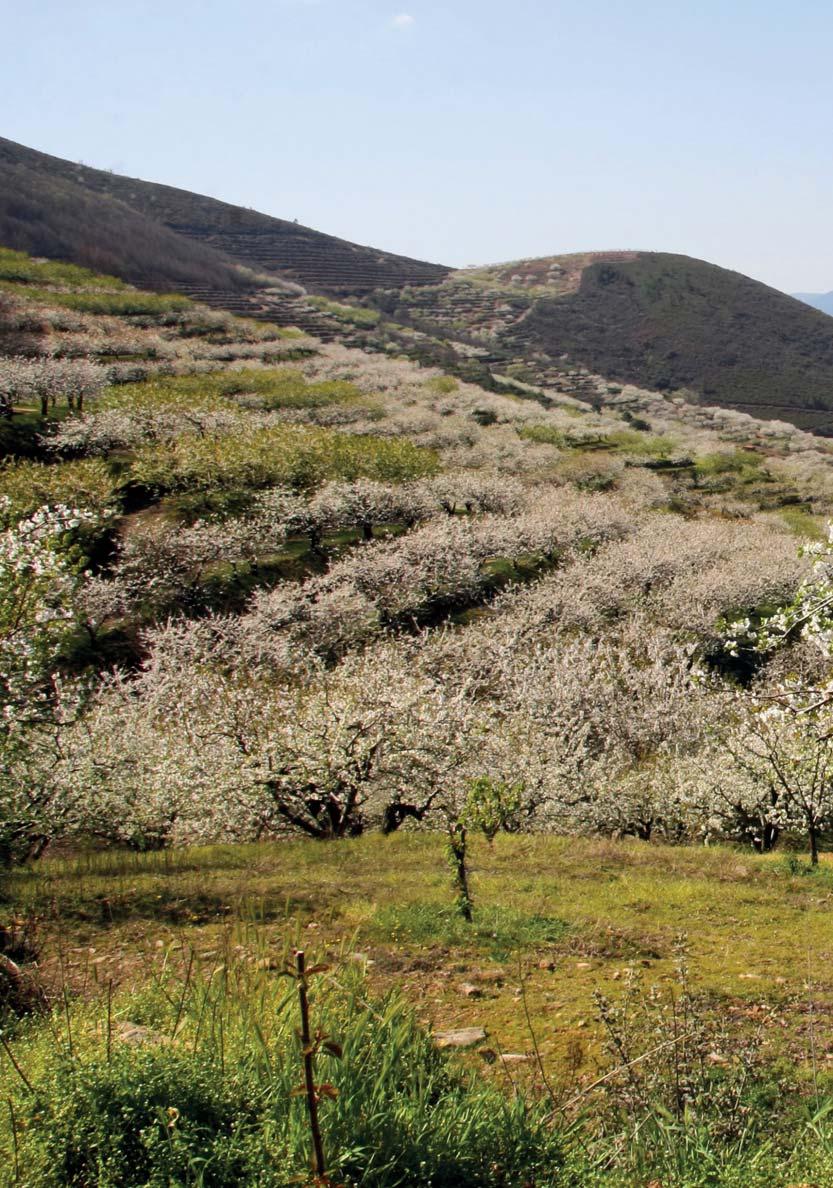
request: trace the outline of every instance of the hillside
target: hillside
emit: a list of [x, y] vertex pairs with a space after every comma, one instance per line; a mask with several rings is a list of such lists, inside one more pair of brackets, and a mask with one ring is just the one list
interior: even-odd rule
[[661, 253], [610, 252], [547, 258], [454, 273], [438, 286], [378, 296], [377, 301], [393, 318], [486, 346], [496, 364], [512, 367], [521, 379], [551, 383], [567, 361], [618, 381], [681, 394], [692, 401], [743, 410], [765, 418], [782, 418], [821, 434], [833, 433], [833, 324], [828, 317], [795, 299], [740, 274], [689, 257]]
[[[294, 223], [201, 195], [76, 164], [0, 139], [0, 241], [7, 246], [101, 270], [144, 287], [176, 289], [210, 305], [373, 350], [397, 351], [493, 388], [512, 381], [550, 388], [598, 403], [598, 386], [592, 376], [684, 397], [690, 403], [745, 411], [763, 419], [781, 419], [823, 435], [833, 434], [833, 322], [819, 310], [740, 274], [682, 255], [629, 251], [586, 252], [457, 271], [351, 243]], [[331, 298], [352, 299], [353, 306], [332, 305]]]
[[118, 276], [137, 285], [159, 289], [186, 288], [203, 285], [233, 293], [253, 289], [257, 283], [253, 275], [207, 245], [184, 238], [112, 196], [85, 189], [67, 177], [54, 176], [5, 159], [0, 146], [0, 241], [4, 246]]
[[[833, 994], [827, 954], [833, 832], [830, 577], [833, 555], [822, 521], [833, 517], [833, 443], [792, 427], [618, 383], [559, 359], [561, 387], [513, 385], [462, 338], [447, 349], [454, 371], [480, 367], [499, 392], [401, 356], [440, 350], [440, 340], [344, 303], [305, 299], [327, 328], [329, 341], [60, 263], [0, 249], [0, 1093], [0, 1188], [44, 1188], [201, 1182], [210, 1188], [279, 1188], [309, 1181], [309, 1133], [294, 1092], [303, 1057], [325, 1076], [321, 1123], [331, 1168], [345, 1188], [440, 1184], [471, 1188], [611, 1188], [650, 1183], [702, 1188], [704, 1160], [744, 1188], [831, 1183], [829, 1043], [817, 1077], [807, 1030]], [[530, 272], [568, 295], [584, 282], [587, 262]], [[296, 1026], [307, 975], [315, 1050], [298, 1046]], [[696, 1088], [696, 1144], [678, 1095], [682, 1077]], [[489, 305], [494, 276], [465, 283]], [[811, 638], [784, 631], [784, 605]], [[622, 1146], [623, 1117], [633, 1118], [632, 1147]], [[462, 1058], [474, 1075], [450, 1082]]]
[[[204, 248], [255, 271], [269, 273], [320, 292], [336, 295], [358, 295], [379, 287], [421, 284], [441, 279], [449, 269], [346, 241], [295, 223], [169, 186], [147, 182], [64, 160], [0, 138], [0, 241], [9, 247], [55, 255], [93, 266], [95, 261], [76, 255], [88, 233], [82, 230], [97, 224], [89, 218], [105, 208], [112, 211], [111, 224], [121, 219], [129, 233], [137, 226], [134, 216], [158, 225], [177, 236], [176, 252], [182, 257], [190, 246], [195, 261], [207, 259]], [[120, 261], [114, 248], [99, 265], [132, 281], [157, 284], [157, 270], [163, 267], [161, 251], [151, 256], [142, 279], [136, 275], [133, 261]], [[181, 277], [181, 287], [208, 285], [220, 290], [227, 284], [222, 277], [206, 278], [204, 267]], [[69, 218], [78, 229], [76, 239], [55, 243], [48, 232]], [[41, 204], [33, 211], [21, 204], [15, 190], [25, 187], [27, 195], [36, 180]], [[108, 208], [92, 202], [92, 198], [107, 200]], [[167, 273], [159, 279], [170, 284]]]

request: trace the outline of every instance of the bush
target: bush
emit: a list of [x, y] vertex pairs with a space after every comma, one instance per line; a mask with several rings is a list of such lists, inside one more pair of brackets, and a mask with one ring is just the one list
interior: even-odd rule
[[[241, 982], [235, 974], [233, 992], [223, 977], [168, 988], [168, 1002], [157, 987], [115, 1006], [166, 1030], [149, 1036], [160, 1041], [135, 1047], [114, 1036], [108, 1051], [103, 1024], [75, 1022], [76, 1057], [55, 1053], [54, 1032], [42, 1025], [36, 1051], [16, 1047], [35, 1081], [35, 1101], [17, 1082], [15, 1103], [17, 1156], [30, 1188], [57, 1188], [70, 1184], [117, 1188], [183, 1185], [283, 1188], [291, 1182], [307, 1183], [310, 1141], [304, 1101], [292, 1093], [301, 1076], [300, 1051], [295, 1033], [297, 1000], [281, 980]], [[321, 1054], [316, 1061], [316, 1077], [334, 1082], [338, 1096], [321, 1104], [321, 1120], [328, 1171], [345, 1188], [399, 1188], [408, 1184], [442, 1188], [516, 1188], [533, 1183], [542, 1188], [555, 1188], [563, 1161], [560, 1136], [546, 1121], [545, 1109], [468, 1076], [441, 1055], [407, 1008], [394, 998], [366, 1001], [361, 981], [351, 974], [349, 984], [334, 992], [314, 987], [313, 1020], [342, 1044], [341, 1060]], [[0, 1114], [0, 1148], [10, 1156], [9, 1111]], [[181, 1024], [176, 1042], [167, 1042], [175, 1018]]]
[[43, 505], [63, 504], [103, 512], [114, 502], [118, 481], [107, 463], [99, 459], [83, 459], [49, 465], [37, 461], [19, 459], [8, 461], [0, 467], [0, 496], [7, 496], [11, 503], [12, 518], [19, 519], [34, 512]]
[[279, 1184], [286, 1181], [266, 1165], [266, 1152], [257, 1140], [269, 1084], [256, 1090], [235, 1072], [227, 1076], [213, 1059], [187, 1055], [170, 1049], [134, 1048], [118, 1045], [110, 1060], [97, 1059], [80, 1065], [67, 1059], [60, 1060], [41, 1091], [50, 1106], [43, 1114], [39, 1108], [28, 1124], [34, 1129], [37, 1173], [29, 1182], [44, 1186], [78, 1184], [108, 1186], [191, 1184], [231, 1188], [242, 1183]]
[[143, 383], [109, 388], [96, 404], [96, 408], [150, 411], [189, 408], [237, 407], [234, 397], [248, 395], [254, 396], [259, 407], [270, 409], [302, 409], [367, 400], [366, 396], [350, 382], [342, 381], [308, 382], [299, 370], [289, 367], [274, 368], [247, 368], [208, 374], [160, 377]]
[[319, 428], [281, 426], [272, 428], [200, 437], [183, 437], [169, 444], [144, 447], [137, 454], [131, 475], [137, 483], [159, 491], [219, 487], [262, 487], [285, 484], [300, 488], [312, 488], [329, 479], [354, 479], [362, 477], [395, 482], [431, 475], [440, 468], [435, 451], [417, 446], [405, 439], [391, 439], [346, 434]]

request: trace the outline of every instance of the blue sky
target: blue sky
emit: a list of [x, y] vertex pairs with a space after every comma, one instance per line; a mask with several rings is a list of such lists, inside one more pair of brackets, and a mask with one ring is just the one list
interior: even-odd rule
[[599, 0], [392, 0], [26, 0], [0, 0], [4, 47], [0, 92], [0, 134], [63, 157], [210, 194], [375, 246], [456, 265], [610, 247], [678, 251], [732, 267], [788, 291], [833, 289], [833, 154], [831, 150], [833, 7], [828, 2]]

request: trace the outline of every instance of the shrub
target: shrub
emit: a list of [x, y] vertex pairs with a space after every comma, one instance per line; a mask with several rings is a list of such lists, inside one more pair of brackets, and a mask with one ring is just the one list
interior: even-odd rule
[[157, 490], [204, 489], [214, 487], [261, 487], [286, 484], [299, 488], [313, 488], [328, 479], [353, 479], [365, 477], [381, 481], [402, 481], [435, 473], [440, 465], [435, 451], [416, 446], [408, 440], [352, 435], [319, 428], [281, 426], [238, 433], [183, 438], [164, 446], [145, 447], [139, 451], [132, 469], [132, 476], [136, 482]]
[[92, 1184], [118, 1186], [189, 1183], [217, 1186], [282, 1182], [274, 1173], [262, 1181], [266, 1153], [256, 1141], [268, 1085], [257, 1091], [238, 1073], [224, 1076], [218, 1063], [203, 1054], [200, 1059], [170, 1049], [130, 1048], [120, 1044], [109, 1061], [98, 1059], [80, 1065], [66, 1059], [58, 1061], [42, 1091], [49, 1102], [48, 1112], [33, 1119], [39, 1167], [34, 1183], [42, 1185]]
[[11, 518], [19, 519], [44, 505], [64, 504], [103, 512], [113, 504], [118, 482], [107, 463], [99, 459], [82, 459], [49, 465], [36, 461], [18, 459], [9, 461], [0, 467], [0, 494], [9, 498]]
[[351, 383], [339, 380], [309, 383], [298, 369], [288, 367], [275, 368], [249, 368], [198, 375], [168, 376], [125, 387], [112, 387], [103, 394], [96, 407], [109, 410], [153, 411], [171, 408], [197, 408], [236, 407], [234, 397], [245, 395], [255, 396], [259, 407], [274, 409], [305, 409], [366, 399], [363, 393]]
[[[169, 987], [170, 1007], [152, 990], [128, 1009], [166, 1029], [160, 1043], [133, 1048], [114, 1037], [108, 1052], [100, 1030], [79, 1059], [56, 1053], [47, 1028], [42, 1029], [36, 1100], [18, 1098], [16, 1139], [31, 1188], [91, 1184], [105, 1188], [181, 1184], [280, 1188], [293, 1181], [307, 1183], [310, 1145], [304, 1103], [292, 1094], [300, 1076], [300, 1053], [295, 1033], [295, 995], [285, 995], [285, 984], [234, 982], [234, 994], [220, 975], [209, 986], [197, 974], [195, 987]], [[319, 1056], [316, 1072], [336, 1083], [337, 1096], [321, 1106], [325, 1150], [331, 1177], [346, 1188], [394, 1188], [416, 1184], [444, 1188], [517, 1188], [529, 1184], [555, 1188], [563, 1161], [559, 1133], [546, 1123], [544, 1109], [466, 1076], [437, 1051], [410, 1011], [395, 999], [367, 1001], [358, 982], [336, 992], [316, 992], [313, 1021], [341, 1042], [342, 1059]], [[180, 1026], [177, 1044], [166, 1043], [178, 1005]], [[200, 1038], [198, 1028], [204, 1013], [213, 1019]]]

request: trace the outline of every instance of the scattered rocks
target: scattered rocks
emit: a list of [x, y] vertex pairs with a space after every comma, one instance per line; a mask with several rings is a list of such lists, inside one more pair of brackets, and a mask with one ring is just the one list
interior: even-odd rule
[[459, 1049], [470, 1047], [486, 1039], [486, 1031], [481, 1027], [468, 1027], [445, 1032], [435, 1033], [434, 1041], [437, 1048], [442, 1049], [454, 1048]]

